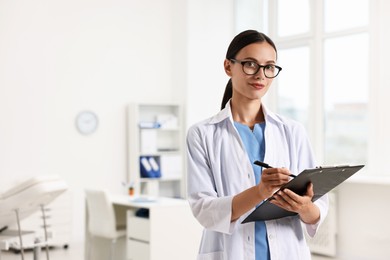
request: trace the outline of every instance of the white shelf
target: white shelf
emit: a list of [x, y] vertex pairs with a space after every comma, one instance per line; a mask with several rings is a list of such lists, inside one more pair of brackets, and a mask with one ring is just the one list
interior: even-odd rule
[[[134, 184], [136, 194], [156, 196], [180, 197], [184, 197], [185, 192], [184, 177], [184, 161], [183, 157], [184, 153], [184, 142], [182, 108], [181, 104], [145, 103], [131, 103], [128, 107], [128, 120], [127, 124], [128, 138], [128, 182]], [[151, 160], [151, 156], [156, 161], [161, 172], [161, 177], [157, 178], [146, 178], [141, 175], [140, 158], [142, 157]]]
[[170, 177], [154, 178], [140, 178], [140, 182], [142, 183], [143, 181], [144, 183], [151, 182], [164, 182], [177, 181], [181, 181], [182, 179], [182, 177], [180, 176], [176, 177]]
[[177, 154], [181, 154], [182, 152], [180, 148], [161, 148], [156, 151], [152, 152], [140, 152], [140, 155], [164, 155]]

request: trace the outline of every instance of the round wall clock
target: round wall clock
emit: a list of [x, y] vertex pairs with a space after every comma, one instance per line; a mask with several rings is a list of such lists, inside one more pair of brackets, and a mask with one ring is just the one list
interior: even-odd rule
[[89, 111], [83, 111], [79, 113], [76, 118], [76, 126], [79, 132], [82, 134], [86, 135], [91, 134], [96, 131], [98, 124], [98, 119], [97, 115], [93, 112]]

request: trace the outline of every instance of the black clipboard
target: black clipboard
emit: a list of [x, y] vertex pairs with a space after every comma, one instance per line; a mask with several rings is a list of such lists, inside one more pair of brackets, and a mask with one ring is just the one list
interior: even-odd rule
[[[365, 166], [363, 165], [358, 165], [354, 166], [343, 166], [321, 167], [305, 170], [296, 177], [286, 184], [282, 186], [279, 190], [287, 188], [300, 195], [304, 195], [306, 192], [307, 186], [310, 182], [313, 183], [314, 193], [312, 200], [313, 202], [315, 201], [333, 189]], [[269, 202], [274, 198], [272, 196], [267, 199], [254, 210], [251, 214], [246, 217], [242, 223], [244, 223], [261, 220], [270, 220], [284, 217], [297, 215], [297, 213], [285, 210]]]

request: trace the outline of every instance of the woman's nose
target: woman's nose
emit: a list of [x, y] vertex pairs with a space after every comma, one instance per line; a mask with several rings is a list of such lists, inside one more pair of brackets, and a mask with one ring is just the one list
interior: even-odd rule
[[255, 78], [258, 79], [263, 80], [265, 78], [264, 69], [261, 67], [260, 67], [258, 72], [255, 74]]

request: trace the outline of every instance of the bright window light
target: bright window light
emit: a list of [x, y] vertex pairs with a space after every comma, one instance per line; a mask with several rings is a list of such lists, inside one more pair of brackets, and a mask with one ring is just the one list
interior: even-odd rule
[[325, 32], [331, 32], [349, 29], [357, 27], [367, 26], [369, 19], [369, 0], [324, 0], [324, 6]]
[[295, 1], [287, 0], [280, 0], [276, 3], [278, 4], [277, 26], [277, 30], [278, 36], [282, 37], [295, 35], [309, 32], [310, 24], [310, 11], [309, 0], [293, 0]]
[[309, 103], [309, 92], [310, 94], [309, 85], [310, 74], [309, 59], [309, 47], [297, 47], [299, 48], [279, 49], [278, 54], [279, 58], [278, 63], [283, 69], [277, 79], [278, 81], [278, 107], [280, 113], [295, 119], [306, 125], [308, 121], [308, 115], [307, 111]]
[[325, 83], [324, 91], [325, 97], [325, 159], [328, 164], [352, 163], [366, 163], [368, 127], [367, 119], [368, 113], [368, 92], [369, 60], [368, 52], [369, 38], [367, 33], [361, 34], [332, 38], [325, 41], [324, 55], [325, 55], [324, 75]]

